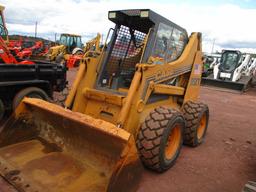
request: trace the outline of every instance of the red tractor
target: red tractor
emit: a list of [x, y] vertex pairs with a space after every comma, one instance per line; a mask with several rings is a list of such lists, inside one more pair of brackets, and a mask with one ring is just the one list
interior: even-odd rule
[[23, 43], [23, 38], [21, 37], [20, 36], [19, 40], [9, 40], [8, 44], [8, 48], [11, 52], [16, 54], [17, 56], [17, 53], [21, 51]]
[[3, 13], [4, 7], [2, 6], [0, 6], [0, 63], [2, 62], [8, 64], [35, 64], [33, 63], [35, 62], [22, 60], [18, 61], [11, 53], [11, 52], [8, 47], [9, 41], [8, 35], [8, 31], [6, 27]]
[[[30, 61], [23, 60], [19, 61], [16, 60], [16, 59], [11, 53], [2, 37], [0, 37], [0, 61], [1, 59], [3, 63], [10, 64], [34, 64], [34, 62]], [[3, 25], [0, 24], [0, 29], [2, 31], [1, 29], [3, 29]]]
[[26, 48], [25, 48], [21, 51], [18, 53], [17, 52], [17, 56], [21, 59], [30, 58], [32, 56], [41, 56], [47, 53], [49, 48], [42, 42], [44, 41], [37, 41], [33, 46]]
[[9, 48], [20, 47], [22, 46], [23, 40], [21, 36], [19, 39], [20, 40], [9, 40], [8, 48], [9, 46]]
[[17, 53], [17, 56], [21, 59], [28, 58], [32, 55], [33, 51], [38, 49], [42, 47], [43, 44], [42, 41], [37, 41], [33, 46], [28, 48], [24, 48], [24, 49]]

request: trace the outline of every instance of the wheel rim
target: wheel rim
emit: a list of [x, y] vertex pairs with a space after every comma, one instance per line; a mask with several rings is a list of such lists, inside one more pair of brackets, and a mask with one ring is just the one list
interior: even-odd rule
[[170, 134], [166, 143], [165, 152], [165, 157], [167, 160], [171, 160], [175, 155], [178, 150], [180, 145], [181, 135], [181, 130], [180, 132], [181, 127], [180, 125], [176, 125], [172, 130]]
[[206, 113], [204, 113], [200, 121], [199, 128], [198, 126], [197, 133], [197, 138], [200, 139], [204, 136], [204, 134], [206, 127], [207, 118], [206, 117]]

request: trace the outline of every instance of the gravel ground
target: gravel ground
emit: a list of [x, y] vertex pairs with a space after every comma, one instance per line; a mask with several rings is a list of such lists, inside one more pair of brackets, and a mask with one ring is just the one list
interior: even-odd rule
[[256, 89], [251, 89], [245, 94], [241, 94], [218, 91], [203, 87], [201, 90], [201, 100], [209, 105], [210, 111], [210, 121], [206, 141], [200, 146], [196, 148], [183, 147], [180, 157], [173, 168], [162, 174], [157, 174], [145, 169], [141, 183], [138, 192], [168, 192], [172, 191], [179, 192], [240, 192], [244, 184], [249, 180], [256, 180]]

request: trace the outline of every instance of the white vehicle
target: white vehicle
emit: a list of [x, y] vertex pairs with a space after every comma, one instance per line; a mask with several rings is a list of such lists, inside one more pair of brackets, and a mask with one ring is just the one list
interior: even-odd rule
[[243, 74], [247, 76], [254, 76], [255, 74], [254, 75], [256, 68], [256, 58], [252, 58], [248, 65], [247, 65], [245, 70], [244, 70]]
[[213, 75], [211, 75], [208, 77], [203, 79], [203, 84], [205, 84], [217, 86], [232, 89], [243, 91], [246, 89], [252, 78], [252, 74], [255, 68], [256, 63], [256, 59], [252, 58], [250, 54], [243, 54], [239, 51], [233, 50], [224, 50], [222, 53], [220, 61], [218, 64], [214, 65], [213, 71]]
[[204, 65], [203, 76], [206, 77], [210, 75], [213, 71], [215, 65], [219, 64], [221, 56], [221, 54], [210, 54], [206, 53], [205, 55], [204, 53]]
[[213, 67], [217, 64], [219, 64], [221, 58], [221, 54], [217, 53], [205, 53], [204, 55], [206, 59], [206, 63], [210, 64], [209, 65], [209, 68], [213, 69]]
[[243, 72], [248, 66], [250, 62], [251, 58], [252, 57], [248, 54], [244, 55], [239, 51], [237, 51], [225, 50], [222, 54], [221, 60], [219, 64], [214, 66], [214, 79], [227, 80], [234, 82], [237, 82], [241, 77]]

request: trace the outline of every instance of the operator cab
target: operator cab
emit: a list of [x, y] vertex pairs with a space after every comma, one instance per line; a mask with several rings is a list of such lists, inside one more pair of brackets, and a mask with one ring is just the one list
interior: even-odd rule
[[78, 47], [78, 48], [82, 48], [82, 43], [81, 36], [77, 35], [69, 34], [61, 34], [59, 43], [62, 45], [65, 45], [67, 47], [67, 51], [68, 53], [72, 53], [73, 50]]
[[114, 91], [126, 90], [129, 88], [136, 69], [136, 64], [140, 63], [155, 64], [164, 64], [169, 63], [179, 58], [183, 51], [188, 41], [188, 36], [186, 30], [154, 12], [148, 9], [136, 9], [132, 10], [109, 11], [108, 15], [109, 19], [116, 24], [114, 29], [110, 29], [109, 35], [112, 31], [112, 35], [109, 43], [108, 43], [101, 70], [97, 83], [97, 88], [101, 89], [116, 90]]
[[220, 71], [225, 72], [232, 73], [237, 67], [241, 65], [242, 62], [245, 57], [245, 56], [242, 55], [240, 51], [237, 51], [225, 50], [222, 54], [221, 60], [219, 68], [220, 68]]

